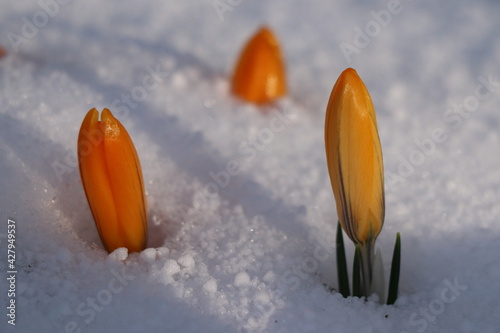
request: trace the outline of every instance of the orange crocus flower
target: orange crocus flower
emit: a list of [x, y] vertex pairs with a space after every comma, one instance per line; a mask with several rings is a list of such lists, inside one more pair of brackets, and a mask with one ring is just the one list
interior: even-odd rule
[[383, 157], [378, 132], [375, 111], [371, 98], [366, 87], [354, 69], [349, 68], [342, 72], [334, 86], [327, 107], [325, 125], [325, 141], [327, 161], [331, 182], [336, 202], [338, 218], [343, 229], [351, 240], [357, 244], [372, 246], [383, 225], [385, 212]]
[[83, 185], [102, 243], [109, 253], [120, 247], [125, 247], [131, 252], [141, 251], [147, 246], [147, 222], [145, 194], [141, 166], [133, 143], [129, 135], [123, 126], [112, 114], [108, 109], [103, 109], [100, 122], [98, 119], [99, 113], [94, 107], [87, 114], [82, 123], [78, 138], [78, 157], [80, 173]]
[[240, 56], [234, 71], [231, 84], [232, 92], [237, 96], [247, 101], [259, 104], [265, 104], [286, 94], [287, 89], [286, 85], [285, 70], [279, 44], [271, 30], [266, 27], [262, 27], [246, 44]]

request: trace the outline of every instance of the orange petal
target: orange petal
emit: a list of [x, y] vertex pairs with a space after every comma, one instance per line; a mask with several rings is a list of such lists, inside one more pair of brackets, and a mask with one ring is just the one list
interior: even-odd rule
[[232, 92], [244, 100], [258, 104], [262, 104], [267, 103], [286, 94], [286, 82], [284, 65], [278, 41], [272, 32], [266, 27], [262, 27], [246, 44], [238, 60], [232, 79]]
[[348, 68], [341, 74], [332, 91], [327, 108], [325, 124], [325, 143], [328, 167], [332, 186], [335, 196], [339, 221], [347, 235], [356, 243], [364, 244], [368, 241], [375, 239], [382, 228], [385, 212], [383, 162], [374, 106], [366, 87], [354, 69]]
[[138, 157], [130, 137], [125, 129], [119, 121], [115, 119], [108, 109], [104, 109], [101, 116], [102, 120], [98, 122], [98, 113], [97, 109], [91, 109], [83, 121], [80, 131], [78, 141], [78, 153], [81, 178], [89, 204], [91, 208], [102, 242], [109, 253], [120, 247], [126, 247], [131, 252], [141, 251], [146, 247], [147, 239], [147, 223], [145, 195], [141, 169]]

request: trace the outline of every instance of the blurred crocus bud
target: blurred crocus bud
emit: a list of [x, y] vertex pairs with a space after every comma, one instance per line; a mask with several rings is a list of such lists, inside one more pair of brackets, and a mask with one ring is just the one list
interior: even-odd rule
[[264, 104], [272, 101], [286, 94], [287, 89], [286, 86], [285, 69], [278, 41], [269, 28], [263, 26], [247, 43], [242, 52], [236, 65], [232, 79], [232, 92], [237, 96], [249, 102], [260, 104]]
[[143, 250], [147, 243], [147, 221], [145, 193], [140, 163], [133, 143], [127, 131], [108, 109], [103, 110], [99, 121], [99, 112], [94, 108], [89, 111], [83, 121], [78, 138], [78, 157], [80, 173], [84, 189], [102, 242], [104, 246], [109, 253], [120, 247], [125, 247], [131, 252], [137, 252]]
[[0, 46], [0, 58], [4, 57], [6, 55], [6, 51]]
[[354, 69], [349, 68], [343, 71], [335, 84], [331, 93], [326, 112], [325, 129], [325, 143], [328, 168], [337, 208], [338, 218], [344, 231], [352, 241], [363, 246], [373, 244], [383, 225], [385, 212], [383, 157], [378, 132], [375, 111], [371, 98], [364, 84]]

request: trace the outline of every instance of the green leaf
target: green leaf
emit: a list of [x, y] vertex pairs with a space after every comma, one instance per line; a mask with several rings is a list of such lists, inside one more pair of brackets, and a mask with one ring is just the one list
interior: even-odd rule
[[361, 283], [361, 265], [360, 261], [361, 249], [359, 244], [357, 244], [355, 249], [355, 253], [353, 263], [353, 296], [358, 297], [362, 297], [363, 295]]
[[348, 276], [347, 268], [345, 251], [341, 226], [339, 221], [337, 226], [336, 245], [336, 249], [337, 269], [339, 285], [339, 291], [346, 299], [350, 294]]
[[390, 305], [394, 304], [396, 300], [398, 295], [399, 281], [400, 273], [401, 251], [401, 245], [400, 234], [398, 231], [397, 235], [393, 255], [391, 267], [390, 279], [389, 284], [389, 291], [388, 295], [387, 304]]

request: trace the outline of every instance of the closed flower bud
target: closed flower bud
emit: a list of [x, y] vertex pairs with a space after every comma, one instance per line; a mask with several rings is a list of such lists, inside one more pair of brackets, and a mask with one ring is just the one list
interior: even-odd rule
[[233, 93], [244, 100], [258, 104], [265, 104], [286, 94], [286, 85], [285, 70], [279, 44], [271, 30], [266, 27], [262, 27], [247, 43], [242, 52], [236, 65], [231, 84]]
[[354, 69], [348, 68], [341, 74], [333, 88], [326, 111], [325, 130], [325, 143], [328, 168], [336, 203], [338, 218], [344, 231], [352, 241], [363, 246], [369, 243], [373, 244], [383, 225], [385, 212], [383, 160], [374, 107], [369, 94], [364, 84]]
[[109, 253], [120, 247], [125, 247], [131, 252], [141, 251], [147, 246], [147, 220], [145, 194], [142, 173], [138, 157], [132, 141], [128, 133], [119, 121], [115, 119], [108, 109], [103, 109], [100, 121], [98, 121], [99, 113], [95, 108], [89, 111], [83, 121], [78, 138], [78, 157], [80, 173], [84, 189], [102, 242], [104, 246]]

